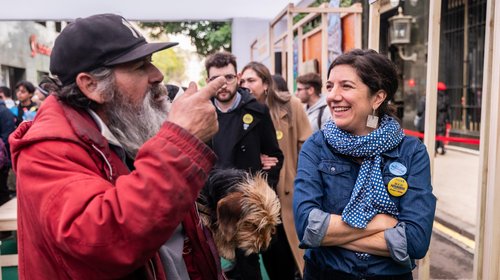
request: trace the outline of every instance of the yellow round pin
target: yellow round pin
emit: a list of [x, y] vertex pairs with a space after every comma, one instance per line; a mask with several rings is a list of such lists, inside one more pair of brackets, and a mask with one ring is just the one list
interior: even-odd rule
[[408, 184], [406, 180], [404, 178], [400, 177], [395, 177], [389, 181], [387, 188], [388, 188], [388, 192], [393, 196], [397, 197], [401, 196], [405, 194], [408, 188]]
[[279, 130], [276, 130], [276, 134], [277, 140], [281, 140], [283, 137], [283, 132]]
[[250, 114], [245, 114], [243, 117], [243, 122], [246, 124], [251, 124], [253, 121], [253, 116]]

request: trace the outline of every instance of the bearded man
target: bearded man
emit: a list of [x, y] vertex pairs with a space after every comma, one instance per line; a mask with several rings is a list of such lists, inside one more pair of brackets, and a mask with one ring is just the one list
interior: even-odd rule
[[120, 15], [104, 14], [76, 20], [65, 28], [56, 40], [51, 56], [50, 69], [60, 89], [46, 100], [34, 121], [23, 123], [10, 137], [14, 169], [17, 173], [19, 265], [20, 279], [222, 279], [218, 256], [209, 233], [203, 228], [193, 205], [215, 161], [215, 155], [205, 143], [218, 131], [217, 115], [210, 100], [225, 82], [224, 78], [216, 79], [198, 92], [194, 83], [170, 107], [165, 88], [162, 84], [163, 76], [151, 62], [151, 53], [177, 45], [174, 43], [149, 43]]

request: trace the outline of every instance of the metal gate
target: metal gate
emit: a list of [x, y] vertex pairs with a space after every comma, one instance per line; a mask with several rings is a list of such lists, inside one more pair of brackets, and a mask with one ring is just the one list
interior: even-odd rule
[[445, 82], [448, 88], [448, 93], [450, 101], [450, 119], [453, 132], [459, 135], [478, 137], [480, 128], [483, 71], [484, 55], [486, 8], [486, 0], [443, 0], [442, 15], [439, 80]]

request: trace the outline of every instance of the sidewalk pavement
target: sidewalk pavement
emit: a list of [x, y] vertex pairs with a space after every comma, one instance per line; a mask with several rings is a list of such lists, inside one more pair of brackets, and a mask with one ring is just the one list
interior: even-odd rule
[[436, 221], [437, 221], [471, 239], [474, 239], [476, 223], [477, 207], [477, 201], [479, 165], [479, 153], [476, 151], [471, 151], [459, 148], [449, 147], [445, 155], [436, 155], [434, 162], [433, 187], [433, 192], [437, 198]]

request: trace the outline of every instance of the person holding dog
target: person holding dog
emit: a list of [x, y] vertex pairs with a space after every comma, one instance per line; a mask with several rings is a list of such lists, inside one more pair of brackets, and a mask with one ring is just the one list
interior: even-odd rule
[[58, 91], [47, 97], [35, 120], [22, 123], [10, 138], [14, 169], [17, 175], [19, 262], [19, 276], [23, 279], [223, 279], [219, 258], [209, 232], [202, 225], [194, 204], [215, 162], [216, 156], [205, 143], [218, 131], [217, 115], [210, 99], [225, 82], [224, 77], [216, 78], [200, 91], [193, 82], [183, 95], [170, 105], [161, 72], [151, 63], [151, 53], [172, 47], [178, 43], [150, 43], [122, 16], [111, 14], [101, 14], [75, 20], [62, 31], [56, 40], [50, 57], [50, 71], [57, 78]]
[[[263, 171], [270, 186], [275, 189], [278, 183], [283, 162], [283, 154], [279, 147], [275, 129], [268, 107], [258, 102], [245, 88], [239, 87], [239, 78], [237, 74], [236, 58], [229, 52], [218, 52], [207, 57], [205, 64], [207, 75], [207, 83], [223, 75], [227, 80], [222, 88], [218, 90], [212, 101], [217, 109], [219, 125], [219, 130], [210, 142], [218, 159], [215, 167], [223, 169], [232, 168], [244, 170], [253, 174]], [[261, 279], [261, 273], [258, 254], [254, 253], [246, 255], [244, 251], [237, 249], [234, 266], [225, 272], [229, 279], [246, 279], [250, 280]], [[260, 160], [263, 153], [274, 159], [269, 162]]]
[[[291, 95], [282, 76], [272, 76], [268, 68], [262, 63], [253, 61], [243, 67], [240, 81], [240, 85], [249, 89], [251, 94], [262, 104], [266, 105], [269, 109], [276, 132], [278, 143], [284, 155], [284, 161], [276, 191], [281, 202], [281, 216], [283, 223], [277, 227], [276, 233], [268, 250], [262, 252], [262, 259], [270, 280], [275, 280], [279, 279], [290, 280], [300, 277], [304, 266], [303, 259], [304, 251], [298, 248], [299, 241], [296, 234], [292, 209], [293, 193], [293, 181], [296, 175], [298, 154], [302, 145], [312, 132], [306, 113], [299, 99]], [[267, 155], [263, 155], [263, 160], [272, 159]]]
[[398, 88], [397, 72], [394, 65], [387, 57], [372, 50], [361, 50], [357, 49], [341, 55], [335, 59], [329, 68], [326, 86], [328, 91], [327, 102], [333, 118], [320, 130], [314, 134], [304, 143], [299, 157], [298, 170], [295, 182], [294, 211], [296, 226], [302, 249], [306, 247], [304, 279], [412, 279], [412, 270], [415, 266], [414, 260], [424, 257], [429, 247], [436, 204], [436, 199], [432, 192], [429, 157], [425, 147], [417, 138], [406, 136], [394, 116], [394, 112], [388, 103]]

